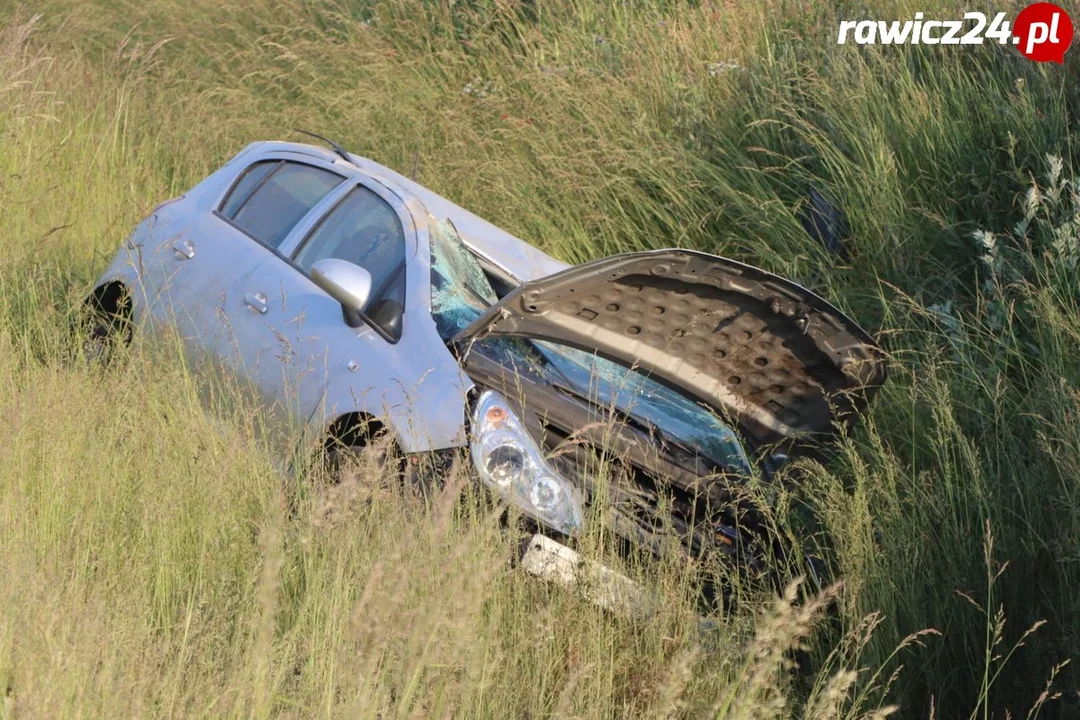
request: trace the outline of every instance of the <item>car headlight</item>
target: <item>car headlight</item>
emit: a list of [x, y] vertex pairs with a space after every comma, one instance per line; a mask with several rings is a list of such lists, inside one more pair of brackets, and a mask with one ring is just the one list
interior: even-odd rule
[[569, 535], [582, 526], [581, 503], [577, 492], [569, 483], [551, 470], [535, 442], [499, 394], [489, 390], [482, 394], [473, 412], [470, 448], [473, 463], [482, 480], [505, 499], [536, 519], [561, 532]]

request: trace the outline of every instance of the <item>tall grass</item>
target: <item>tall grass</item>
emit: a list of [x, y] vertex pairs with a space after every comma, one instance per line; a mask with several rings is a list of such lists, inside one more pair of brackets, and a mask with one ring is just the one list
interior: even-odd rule
[[[855, 4], [512, 3], [244, 1], [240, 2], [44, 2], [5, 11], [0, 54], [0, 403], [5, 452], [0, 472], [0, 688], [5, 716], [156, 715], [857, 716], [898, 704], [907, 715], [949, 717], [1078, 712], [1076, 676], [1059, 664], [1077, 655], [1080, 438], [1075, 267], [1078, 85], [1074, 57], [1065, 69], [1031, 64], [1006, 48], [839, 48], [832, 44], [837, 18], [868, 14]], [[504, 568], [516, 541], [477, 500], [441, 500], [423, 511], [400, 496], [360, 489], [335, 496], [333, 513], [292, 513], [242, 411], [206, 413], [174, 352], [140, 346], [109, 372], [80, 369], [65, 360], [66, 317], [130, 227], [158, 201], [180, 193], [252, 139], [286, 137], [295, 125], [321, 132], [422, 182], [570, 261], [636, 248], [683, 245], [744, 259], [812, 284], [879, 332], [893, 356], [893, 376], [866, 422], [827, 465], [806, 464], [775, 500], [776, 523], [825, 560], [836, 587], [805, 602], [751, 597], [707, 639], [696, 634], [688, 582], [675, 560], [626, 568], [664, 593], [661, 614], [646, 622], [610, 617], [573, 594], [544, 588]], [[811, 188], [825, 194], [848, 215], [848, 260], [840, 261], [807, 238], [798, 215]], [[874, 17], [905, 16], [913, 5], [882, 2]]]

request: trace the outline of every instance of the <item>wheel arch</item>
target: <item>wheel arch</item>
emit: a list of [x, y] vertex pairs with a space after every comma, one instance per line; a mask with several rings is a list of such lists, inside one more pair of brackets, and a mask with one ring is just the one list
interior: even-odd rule
[[380, 432], [390, 429], [386, 422], [372, 414], [364, 411], [350, 411], [338, 415], [326, 425], [323, 435], [324, 448], [328, 449], [338, 443], [348, 446], [363, 446], [369, 438]]
[[88, 296], [85, 301], [86, 305], [91, 311], [109, 319], [114, 323], [118, 320], [130, 320], [132, 316], [133, 306], [130, 288], [122, 280], [110, 280], [96, 287]]

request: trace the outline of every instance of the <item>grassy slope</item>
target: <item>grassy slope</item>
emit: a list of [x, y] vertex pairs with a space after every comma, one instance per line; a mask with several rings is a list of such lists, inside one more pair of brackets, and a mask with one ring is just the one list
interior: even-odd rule
[[[1037, 66], [998, 48], [858, 48], [831, 45], [838, 11], [823, 4], [780, 2], [745, 4], [543, 3], [527, 18], [512, 3], [310, 2], [256, 1], [44, 2], [44, 16], [27, 36], [29, 14], [7, 11], [0, 51], [0, 404], [5, 447], [0, 496], [0, 683], [17, 713], [98, 715], [119, 705], [129, 714], [347, 714], [358, 708], [395, 714], [663, 714], [674, 706], [696, 715], [731, 697], [752, 704], [784, 695], [787, 715], [813, 691], [824, 699], [848, 680], [839, 668], [867, 668], [837, 713], [871, 711], [890, 672], [904, 664], [887, 697], [914, 715], [957, 717], [987, 707], [1027, 712], [1058, 662], [1077, 655], [1080, 437], [1075, 222], [1079, 201], [1047, 180], [1047, 152], [1063, 157], [1068, 178], [1080, 160], [1076, 49], [1067, 68]], [[660, 619], [646, 626], [613, 621], [580, 602], [499, 571], [511, 542], [486, 523], [417, 514], [390, 499], [327, 524], [283, 515], [276, 486], [238, 415], [215, 425], [197, 408], [183, 370], [141, 351], [115, 373], [89, 374], [60, 363], [63, 317], [128, 229], [157, 202], [184, 190], [252, 138], [287, 137], [292, 126], [309, 127], [405, 172], [507, 228], [571, 261], [633, 248], [677, 244], [735, 256], [814, 284], [882, 335], [895, 357], [894, 374], [868, 425], [786, 502], [812, 501], [819, 511], [815, 546], [843, 581], [838, 622], [815, 632], [809, 672], [791, 686], [775, 652], [810, 620], [782, 613], [766, 623], [751, 612], [723, 620], [724, 653], [700, 653], [687, 627], [683, 581], [674, 566], [650, 569], [671, 600]], [[840, 264], [805, 238], [795, 214], [810, 186], [828, 192], [850, 215], [852, 260]], [[993, 683], [998, 655], [1041, 619], [1046, 620]], [[1055, 684], [1069, 696], [1044, 712], [1075, 711], [1077, 679], [1067, 669]], [[1024, 193], [1035, 180], [1044, 199], [1023, 231]], [[928, 627], [941, 633], [891, 656], [903, 638]], [[989, 566], [1010, 566], [988, 587], [986, 523], [995, 536]], [[971, 239], [979, 228], [1000, 231], [993, 251]], [[912, 6], [880, 2], [880, 17], [906, 17]], [[994, 651], [998, 607], [1009, 617]]]

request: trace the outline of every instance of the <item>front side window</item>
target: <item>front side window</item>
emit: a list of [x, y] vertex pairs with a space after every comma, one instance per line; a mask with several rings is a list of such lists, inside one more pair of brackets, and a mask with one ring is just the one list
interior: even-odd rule
[[329, 258], [342, 259], [366, 269], [372, 277], [372, 294], [364, 316], [388, 338], [394, 341], [400, 338], [405, 296], [405, 266], [406, 252], [404, 230], [396, 211], [383, 199], [367, 188], [357, 187], [332, 209], [298, 249], [293, 258], [295, 264], [307, 273], [317, 261]]
[[237, 226], [259, 241], [272, 249], [277, 249], [299, 221], [335, 187], [343, 181], [343, 177], [330, 171], [303, 164], [284, 161], [269, 161], [253, 164], [237, 182], [223, 203], [220, 212]]

